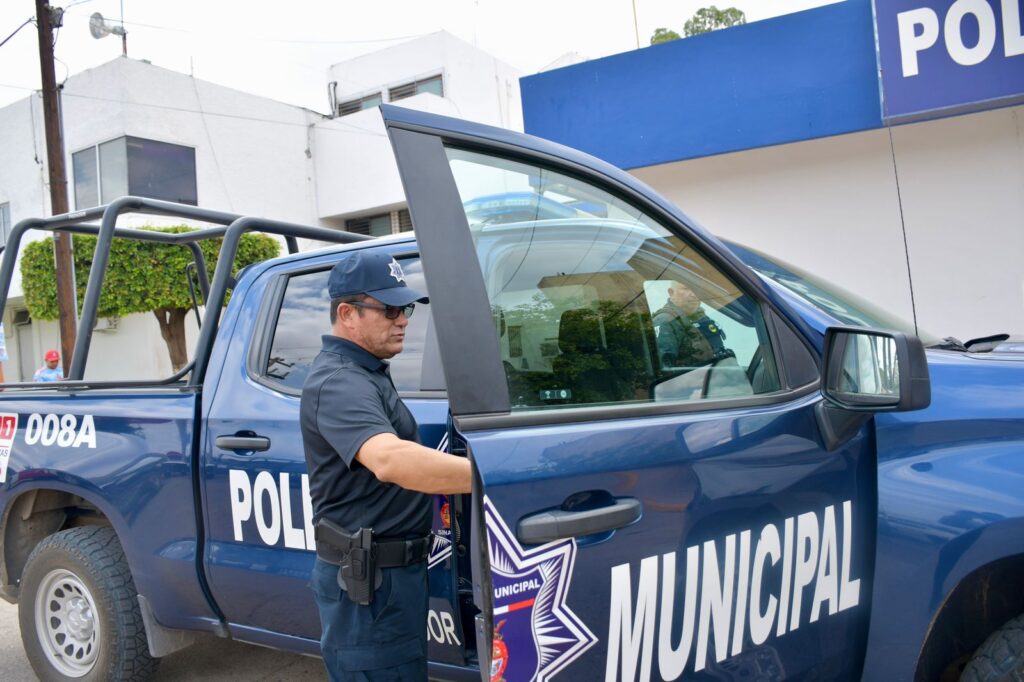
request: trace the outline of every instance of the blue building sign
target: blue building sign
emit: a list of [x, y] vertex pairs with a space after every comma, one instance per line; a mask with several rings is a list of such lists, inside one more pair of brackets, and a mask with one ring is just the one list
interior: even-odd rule
[[923, 119], [1024, 102], [1024, 34], [1022, 30], [1022, 0], [873, 0], [881, 81], [883, 119], [888, 123]]
[[849, 0], [826, 6], [657, 45], [521, 78], [525, 131], [576, 148], [627, 169], [871, 129], [882, 126], [870, 0]]

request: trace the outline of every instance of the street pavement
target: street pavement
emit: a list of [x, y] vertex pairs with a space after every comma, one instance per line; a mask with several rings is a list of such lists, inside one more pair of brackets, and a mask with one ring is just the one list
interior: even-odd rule
[[[287, 653], [204, 635], [193, 646], [164, 658], [153, 682], [166, 682], [191, 680], [208, 681], [298, 682], [327, 679], [320, 659]], [[0, 601], [0, 680], [7, 682], [35, 682], [35, 677], [22, 646], [16, 606]]]

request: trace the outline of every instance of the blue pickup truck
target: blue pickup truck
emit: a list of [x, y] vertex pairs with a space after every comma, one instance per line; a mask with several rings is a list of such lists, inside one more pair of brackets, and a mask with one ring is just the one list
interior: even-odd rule
[[[417, 234], [378, 239], [130, 197], [96, 209], [17, 224], [0, 265], [0, 301], [6, 300], [20, 240], [28, 228], [98, 234], [70, 376], [58, 385], [7, 384], [0, 399], [0, 595], [18, 604], [23, 646], [43, 680], [138, 680], [151, 676], [160, 657], [188, 646], [200, 632], [311, 655], [318, 654], [319, 622], [308, 582], [314, 548], [308, 483], [298, 425], [300, 387], [328, 326], [327, 273], [349, 249], [378, 249], [397, 259], [408, 285], [430, 291], [430, 305], [410, 319], [405, 351], [391, 363], [394, 382], [419, 420], [423, 442], [472, 459], [473, 495], [435, 498], [428, 623], [432, 677], [457, 680], [953, 680], [1003, 680], [1024, 666], [1024, 353], [984, 352], [916, 330], [792, 267], [740, 245], [724, 245], [630, 175], [578, 152], [520, 134], [386, 106], [382, 110]], [[147, 239], [192, 248], [205, 311], [193, 359], [181, 372], [162, 381], [104, 382], [86, 378], [90, 339], [113, 238]], [[700, 333], [722, 340], [713, 353], [660, 353], [658, 318], [681, 286], [700, 299]], [[292, 254], [230, 274], [239, 236], [252, 229], [285, 236]], [[218, 226], [176, 235], [117, 228], [118, 215], [128, 211], [195, 218]], [[212, 281], [196, 243], [208, 237], [224, 239]], [[298, 253], [297, 238], [344, 242], [324, 249]]]

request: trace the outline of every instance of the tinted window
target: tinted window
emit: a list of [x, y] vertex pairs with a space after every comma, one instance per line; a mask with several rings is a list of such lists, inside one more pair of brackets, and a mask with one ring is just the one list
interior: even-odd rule
[[5, 244], [8, 236], [12, 228], [10, 209], [10, 203], [4, 203], [0, 205], [0, 243]]
[[99, 205], [99, 194], [97, 176], [96, 147], [91, 147], [72, 154], [74, 182], [75, 204], [77, 209], [90, 208]]
[[[321, 349], [321, 336], [330, 333], [330, 301], [326, 287], [329, 269], [295, 275], [289, 278], [277, 318], [269, 355], [263, 371], [264, 376], [280, 386], [301, 391], [311, 363]], [[390, 361], [392, 378], [398, 391], [417, 391], [422, 389], [421, 377], [425, 341], [430, 316], [428, 304], [418, 304], [406, 330], [404, 351]], [[427, 291], [419, 259], [405, 259], [400, 261], [408, 285], [421, 291]]]
[[101, 198], [102, 203], [109, 203], [118, 198], [129, 194], [128, 187], [127, 157], [126, 138], [122, 137], [99, 145]]
[[128, 190], [132, 195], [195, 205], [197, 201], [195, 150], [188, 147], [128, 136], [127, 141]]
[[447, 152], [474, 239], [499, 337], [512, 408], [522, 410], [601, 404], [742, 397], [780, 389], [772, 349], [758, 303], [694, 248], [634, 207], [585, 182], [540, 167], [450, 148]]

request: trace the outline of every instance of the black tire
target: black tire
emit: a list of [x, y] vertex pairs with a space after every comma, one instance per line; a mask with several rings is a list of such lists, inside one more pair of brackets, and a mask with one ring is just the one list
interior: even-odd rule
[[1024, 682], [1024, 614], [1007, 622], [987, 639], [974, 654], [963, 671], [960, 682]]
[[87, 526], [62, 531], [43, 539], [30, 555], [24, 570], [19, 601], [19, 620], [24, 648], [36, 675], [44, 682], [98, 682], [102, 680], [139, 681], [150, 679], [160, 661], [150, 656], [136, 591], [129, 567], [115, 532], [109, 527]]

